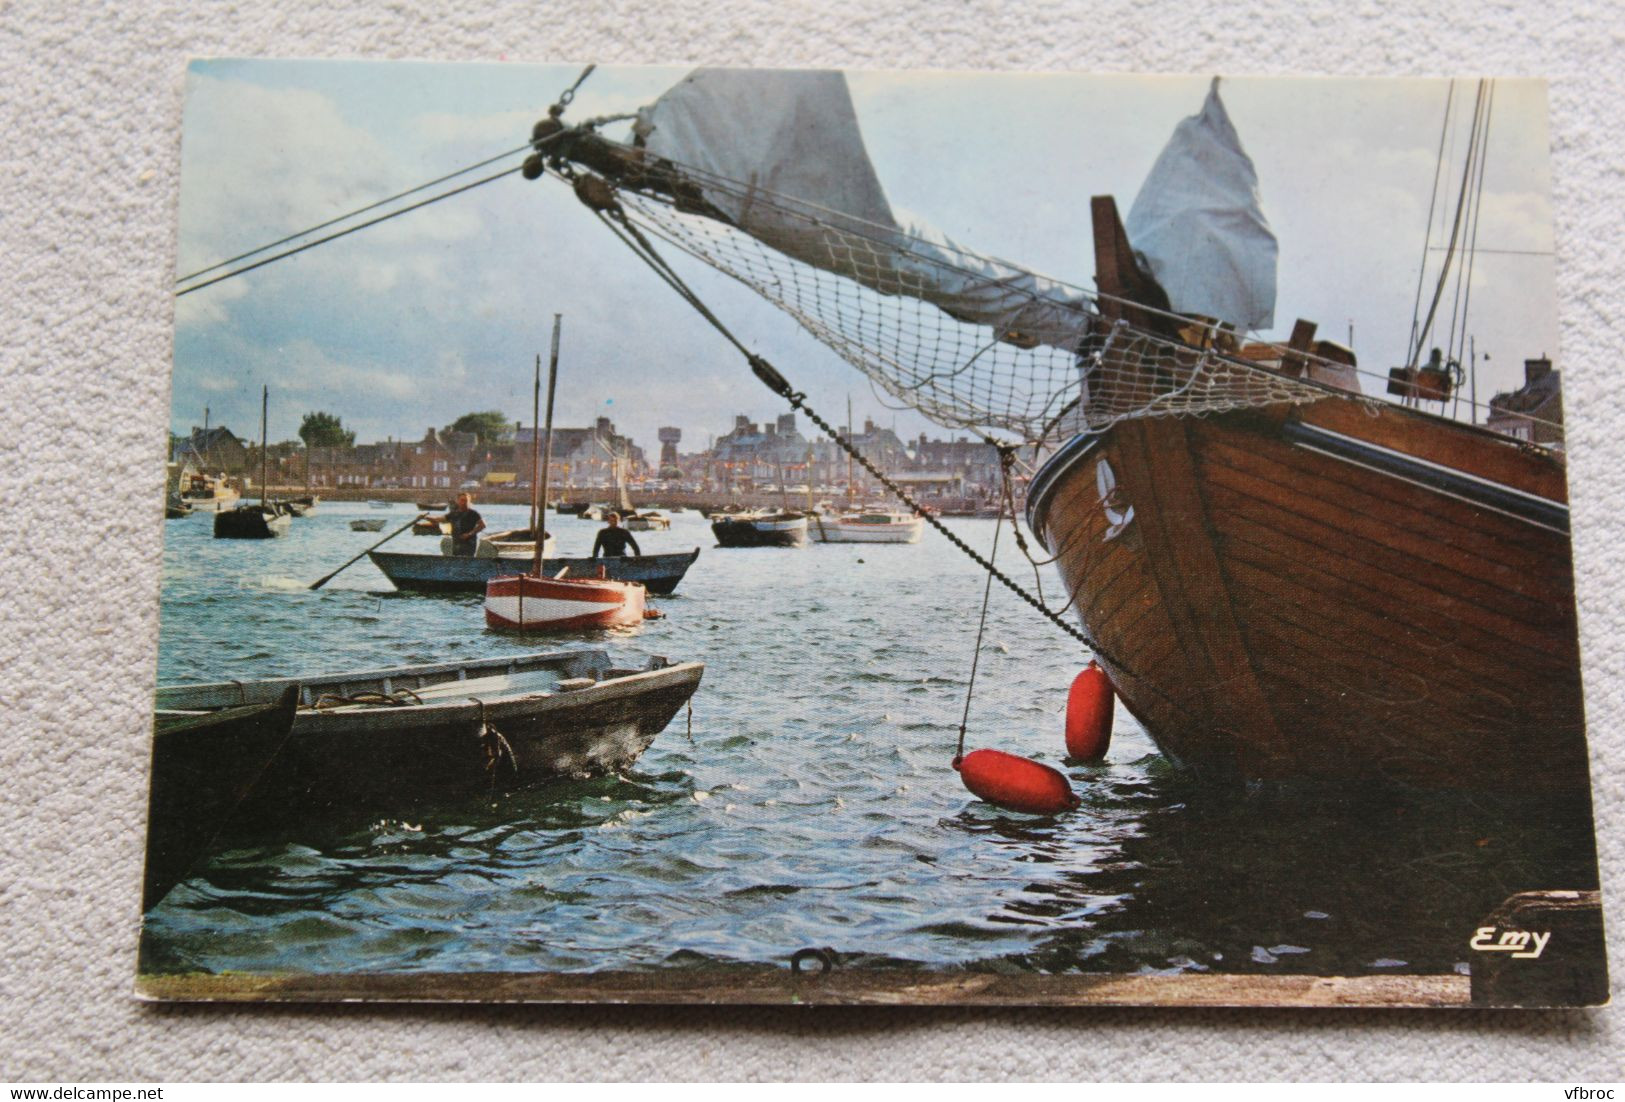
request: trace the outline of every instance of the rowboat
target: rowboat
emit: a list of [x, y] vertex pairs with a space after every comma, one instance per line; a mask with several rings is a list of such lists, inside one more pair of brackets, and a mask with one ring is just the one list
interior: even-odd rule
[[249, 794], [289, 739], [297, 702], [298, 687], [290, 685], [266, 702], [225, 707], [196, 714], [159, 712], [155, 719], [151, 766], [146, 861], [143, 889], [143, 911], [154, 907], [209, 851], [219, 830]]
[[809, 521], [809, 534], [814, 541], [828, 543], [918, 543], [922, 535], [924, 523], [920, 517], [909, 513], [879, 510], [845, 514], [829, 517], [813, 514]]
[[238, 811], [240, 821], [254, 823], [334, 810], [360, 810], [413, 814], [436, 800], [564, 777], [577, 778], [620, 769], [637, 758], [686, 702], [700, 683], [704, 664], [651, 657], [636, 665], [618, 665], [604, 650], [585, 649], [259, 681], [160, 686], [156, 695], [159, 721], [219, 714], [220, 710], [277, 701], [291, 688], [297, 689], [298, 707], [287, 744]]
[[383, 518], [361, 518], [351, 520], [348, 525], [352, 531], [378, 532], [382, 530], [386, 522]]
[[515, 573], [496, 577], [486, 584], [485, 617], [487, 626], [498, 630], [572, 630], [636, 626], [642, 623], [646, 615], [646, 592], [642, 584], [600, 577], [576, 578]]
[[[383, 551], [369, 551], [369, 559], [400, 590], [422, 592], [484, 592], [486, 582], [503, 574], [522, 571], [529, 562], [529, 556], [465, 557]], [[592, 576], [601, 567], [610, 579], [640, 583], [653, 595], [668, 595], [674, 591], [699, 555], [699, 547], [687, 552], [655, 555], [601, 558], [579, 557], [548, 557], [544, 563], [544, 573], [551, 577], [565, 570], [576, 576]]]

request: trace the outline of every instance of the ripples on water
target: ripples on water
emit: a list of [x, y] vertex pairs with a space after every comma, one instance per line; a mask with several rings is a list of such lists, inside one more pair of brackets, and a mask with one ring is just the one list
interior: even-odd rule
[[[708, 663], [688, 729], [682, 713], [626, 774], [444, 805], [418, 821], [313, 822], [270, 838], [240, 823], [223, 849], [148, 916], [142, 951], [146, 970], [332, 971], [599, 970], [783, 961], [801, 946], [833, 946], [846, 966], [961, 967], [1015, 971], [1445, 972], [1462, 967], [1473, 924], [1509, 894], [1530, 887], [1595, 886], [1587, 832], [1467, 799], [1339, 805], [1324, 799], [1224, 798], [1190, 789], [1122, 708], [1106, 765], [1065, 767], [1060, 733], [1066, 688], [1084, 660], [1070, 640], [995, 586], [967, 741], [1029, 755], [1066, 769], [1084, 806], [1053, 821], [1002, 813], [969, 797], [951, 767], [984, 577], [933, 532], [916, 546], [717, 550], [697, 513], [675, 515], [672, 531], [637, 535], [647, 552], [705, 548], [676, 595], [652, 601], [669, 615], [632, 633], [526, 641], [484, 630], [480, 598], [400, 595], [364, 560], [316, 594], [304, 587], [379, 537], [347, 529], [365, 505], [324, 504], [282, 541], [212, 541], [207, 515], [167, 523], [159, 680], [247, 679], [587, 645]], [[598, 526], [565, 516], [552, 522], [563, 554], [585, 553]], [[948, 522], [986, 554], [993, 521]], [[489, 507], [492, 527], [522, 526], [522, 508]], [[393, 548], [430, 550], [433, 541], [401, 535]], [[1046, 595], [1062, 592], [1056, 575], [1041, 570]]]

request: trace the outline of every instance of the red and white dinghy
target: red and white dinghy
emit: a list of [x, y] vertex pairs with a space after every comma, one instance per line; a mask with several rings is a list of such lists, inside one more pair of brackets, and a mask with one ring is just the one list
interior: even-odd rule
[[499, 576], [487, 582], [484, 610], [487, 627], [504, 630], [566, 630], [631, 626], [641, 624], [646, 617], [646, 590], [642, 584], [601, 578], [591, 579], [552, 578], [524, 574]]

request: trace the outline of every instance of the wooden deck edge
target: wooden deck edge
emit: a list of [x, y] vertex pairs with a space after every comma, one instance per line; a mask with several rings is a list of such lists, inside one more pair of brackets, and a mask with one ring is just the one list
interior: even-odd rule
[[148, 974], [137, 976], [136, 996], [163, 1002], [438, 1002], [763, 1005], [1346, 1007], [1466, 1007], [1470, 1000], [1470, 979], [1455, 974], [1371, 976], [1149, 975], [1001, 975], [957, 972], [927, 973], [883, 970], [798, 975], [779, 968], [732, 967], [713, 970], [596, 973]]

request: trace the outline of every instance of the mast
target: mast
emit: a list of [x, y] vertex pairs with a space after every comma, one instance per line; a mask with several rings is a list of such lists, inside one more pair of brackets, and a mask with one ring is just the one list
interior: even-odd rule
[[1470, 394], [1470, 415], [1472, 424], [1477, 424], [1476, 379], [1477, 360], [1476, 355], [1476, 339], [1473, 335], [1469, 340], [1469, 372]]
[[[540, 433], [540, 382], [541, 360], [539, 353], [535, 357], [533, 397], [533, 437], [532, 496], [529, 526], [534, 540], [537, 536], [539, 513], [545, 514], [545, 501], [538, 505], [538, 492], [541, 466], [540, 455], [541, 442]], [[541, 521], [545, 526], [545, 515]]]
[[261, 446], [261, 504], [263, 513], [267, 503], [267, 451], [268, 437], [267, 433], [268, 415], [268, 386], [262, 384], [262, 423]]
[[[554, 404], [558, 359], [561, 321], [562, 315], [556, 313], [551, 343], [548, 391], [546, 410], [545, 440], [542, 446], [539, 476], [533, 476], [533, 510], [542, 517], [545, 525], [545, 504], [552, 436]], [[545, 558], [545, 535], [541, 528], [533, 528], [534, 546], [532, 576], [542, 577]], [[537, 359], [538, 389], [540, 361], [539, 355]]]
[[[846, 492], [848, 512], [852, 507], [852, 500], [854, 495], [852, 447], [850, 445], [847, 449], [847, 462], [848, 472]], [[849, 445], [854, 435], [851, 398], [847, 394], [847, 419], [846, 432]]]

